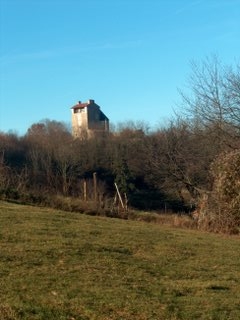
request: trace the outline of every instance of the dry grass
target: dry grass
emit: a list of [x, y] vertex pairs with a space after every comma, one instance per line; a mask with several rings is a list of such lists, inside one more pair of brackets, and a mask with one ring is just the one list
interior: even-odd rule
[[[165, 219], [162, 226], [157, 223], [96, 217], [50, 209], [16, 205], [0, 201], [0, 284], [0, 319], [24, 320], [28, 319], [69, 320], [116, 320], [207, 319], [240, 319], [239, 293], [240, 289], [240, 249], [238, 237], [227, 237], [191, 230], [169, 227]], [[177, 226], [179, 221], [173, 217]]]
[[163, 213], [145, 212], [134, 211], [130, 211], [129, 214], [129, 219], [133, 220], [156, 223], [162, 225], [176, 227], [187, 228], [192, 229], [196, 229], [197, 226], [196, 221], [194, 221], [190, 215], [184, 214]]

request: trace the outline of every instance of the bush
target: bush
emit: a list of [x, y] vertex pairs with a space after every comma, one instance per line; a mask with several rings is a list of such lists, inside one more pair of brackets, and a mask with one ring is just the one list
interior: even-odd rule
[[90, 215], [101, 215], [106, 216], [108, 212], [107, 208], [103, 208], [99, 202], [91, 201], [84, 201], [78, 198], [71, 197], [57, 196], [51, 196], [48, 201], [48, 206], [53, 207], [51, 208], [59, 209], [64, 211], [73, 212], [78, 212]]
[[212, 191], [208, 194], [203, 195], [199, 202], [197, 210], [198, 214], [198, 224], [200, 228], [204, 228], [212, 231], [228, 233], [239, 233], [240, 221], [240, 150], [236, 150], [234, 151], [222, 154], [214, 161], [211, 167], [211, 174], [213, 178], [213, 186]]
[[1, 199], [5, 199], [18, 200], [20, 198], [20, 194], [19, 194], [18, 190], [8, 187], [10, 188], [2, 189], [0, 191], [0, 197]]

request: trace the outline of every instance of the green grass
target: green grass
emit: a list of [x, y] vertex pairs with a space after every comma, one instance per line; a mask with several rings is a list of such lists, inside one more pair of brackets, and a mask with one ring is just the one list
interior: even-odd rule
[[236, 237], [229, 237], [141, 222], [88, 216], [42, 208], [0, 202], [0, 320], [19, 319], [69, 320], [120, 319], [152, 320], [167, 319], [240, 319], [240, 239]]

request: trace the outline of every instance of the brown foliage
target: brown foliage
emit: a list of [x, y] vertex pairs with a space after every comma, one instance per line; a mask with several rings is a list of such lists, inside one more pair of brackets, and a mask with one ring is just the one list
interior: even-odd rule
[[213, 162], [211, 169], [211, 173], [214, 179], [212, 191], [208, 195], [204, 194], [199, 201], [199, 202], [196, 214], [198, 222], [198, 227], [211, 230], [218, 232], [231, 233], [239, 233], [240, 229], [240, 192], [239, 194], [240, 186], [240, 150], [236, 150], [222, 154]]

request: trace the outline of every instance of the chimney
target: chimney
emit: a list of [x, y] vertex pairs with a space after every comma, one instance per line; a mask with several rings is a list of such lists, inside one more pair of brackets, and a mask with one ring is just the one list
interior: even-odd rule
[[88, 104], [93, 104], [94, 102], [94, 100], [93, 99], [89, 99], [88, 102]]
[[81, 101], [78, 101], [78, 104], [81, 104]]

